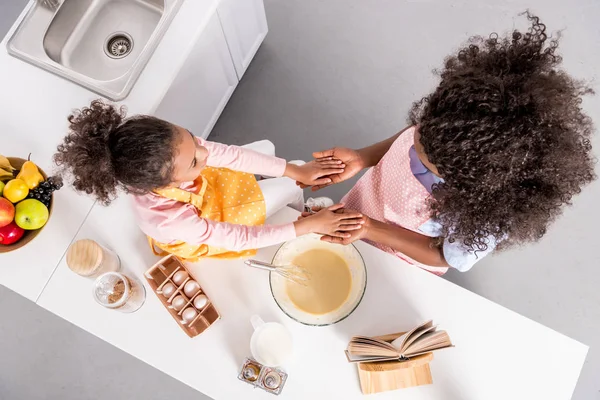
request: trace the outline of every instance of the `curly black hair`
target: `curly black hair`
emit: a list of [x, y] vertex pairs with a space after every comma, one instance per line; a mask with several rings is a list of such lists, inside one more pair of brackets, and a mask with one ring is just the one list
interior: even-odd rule
[[442, 69], [437, 72], [442, 79], [435, 91], [413, 105], [409, 118], [411, 124], [418, 125], [421, 143], [430, 162], [437, 167], [444, 182], [434, 186], [430, 203], [431, 217], [439, 220], [443, 228], [442, 237], [461, 242], [473, 252], [487, 250], [490, 236], [500, 243], [500, 248], [538, 240], [544, 235], [548, 227], [561, 213], [563, 205], [570, 204], [572, 197], [580, 192], [582, 187], [595, 179], [594, 163], [590, 141], [594, 129], [591, 120], [581, 109], [582, 96], [593, 92], [582, 82], [574, 79], [558, 67], [562, 60], [556, 53], [559, 40], [549, 38], [544, 24], [537, 17], [526, 12], [531, 25], [526, 33], [515, 31], [504, 39], [493, 33], [487, 38], [475, 37], [455, 54], [447, 58]]
[[120, 189], [128, 193], [143, 194], [172, 183], [173, 164], [176, 148], [175, 144], [177, 139], [175, 126], [168, 122], [151, 116], [136, 116], [125, 119], [126, 112], [123, 107], [119, 108], [96, 99], [89, 106], [73, 112], [68, 118], [70, 125], [70, 131], [58, 147], [53, 159], [65, 175], [72, 176], [74, 189], [93, 195], [101, 203], [108, 205]]

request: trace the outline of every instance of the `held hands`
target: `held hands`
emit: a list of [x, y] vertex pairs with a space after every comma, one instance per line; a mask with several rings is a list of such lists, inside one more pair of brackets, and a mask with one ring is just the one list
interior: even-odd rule
[[302, 165], [297, 165], [288, 163], [284, 175], [289, 177], [295, 180], [304, 187], [313, 186], [317, 185], [318, 186], [331, 184], [331, 176], [336, 176], [339, 174], [344, 172], [345, 165], [342, 161], [333, 159], [321, 161], [314, 160]]
[[[363, 239], [366, 235], [370, 220], [367, 216], [362, 216], [361, 223], [361, 228], [344, 231], [342, 235], [323, 234], [321, 238], [322, 241], [338, 244], [347, 245], [355, 241]], [[334, 212], [341, 214], [352, 215], [358, 213], [358, 211], [340, 208]], [[303, 212], [301, 217], [299, 219], [310, 217], [312, 215], [318, 215], [307, 212]], [[313, 207], [313, 212], [322, 212], [321, 208]]]
[[330, 174], [327, 181], [311, 184], [298, 180], [297, 183], [300, 187], [305, 188], [312, 185], [311, 191], [316, 191], [325, 187], [342, 182], [352, 177], [365, 168], [365, 163], [358, 151], [347, 148], [339, 147], [334, 148], [314, 153], [313, 152], [314, 162], [324, 167], [334, 165], [336, 165], [331, 163], [337, 163], [344, 166], [342, 171]]
[[[337, 204], [324, 209], [320, 209], [315, 213], [303, 213], [294, 224], [298, 236], [309, 233], [317, 233], [328, 237], [341, 239], [352, 238], [352, 232], [361, 230], [365, 220], [361, 213], [354, 211], [343, 209], [343, 204]], [[318, 209], [314, 208], [315, 212]]]

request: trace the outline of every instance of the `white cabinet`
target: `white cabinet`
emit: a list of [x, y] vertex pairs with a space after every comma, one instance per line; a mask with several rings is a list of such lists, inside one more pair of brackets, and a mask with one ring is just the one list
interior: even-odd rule
[[200, 34], [188, 58], [161, 102], [154, 114], [158, 117], [169, 121], [188, 129], [196, 135], [206, 138], [209, 134], [237, 85], [238, 79], [219, 19], [215, 12], [205, 28]]
[[268, 31], [267, 22], [263, 2], [262, 0], [222, 0], [219, 4], [217, 10], [235, 67], [239, 79], [241, 79], [246, 70]]
[[222, 0], [206, 26], [199, 34], [191, 52], [154, 114], [158, 117], [164, 119], [188, 129], [196, 135], [207, 138], [228, 101], [263, 40], [268, 30], [262, 0]]

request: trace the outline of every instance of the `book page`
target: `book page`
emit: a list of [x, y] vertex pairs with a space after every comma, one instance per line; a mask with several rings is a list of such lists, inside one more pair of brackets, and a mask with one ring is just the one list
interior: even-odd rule
[[356, 336], [351, 339], [346, 351], [355, 356], [381, 356], [398, 358], [400, 353], [389, 343], [372, 338], [361, 336]]
[[451, 346], [452, 344], [448, 335], [445, 331], [436, 331], [434, 332], [430, 332], [423, 335], [406, 348], [402, 355], [407, 357], [421, 352], [434, 350], [439, 348]]
[[351, 354], [347, 349], [345, 352], [347, 358], [349, 362], [353, 363], [360, 362], [365, 362], [388, 361], [394, 361], [399, 359], [399, 356], [397, 355], [393, 357], [375, 356], [362, 356]]
[[414, 332], [410, 337], [405, 340], [404, 345], [402, 350], [401, 348], [401, 354], [405, 352], [415, 341], [419, 340], [420, 337], [427, 333], [434, 332], [435, 332], [437, 326], [430, 326], [423, 329], [420, 329]]
[[399, 333], [394, 333], [383, 335], [378, 336], [374, 336], [373, 339], [381, 340], [386, 342], [390, 343], [394, 340], [407, 333], [408, 332], [397, 332]]
[[412, 358], [420, 355], [429, 353], [433, 351], [436, 351], [454, 347], [454, 345], [450, 345], [448, 346], [442, 347], [438, 347], [427, 349], [423, 349], [423, 350], [416, 353], [410, 353], [410, 356], [406, 358]]
[[397, 349], [400, 353], [401, 354], [402, 353], [402, 349], [405, 347], [405, 343], [408, 338], [416, 331], [422, 329], [426, 329], [433, 326], [433, 321], [429, 320], [417, 326], [402, 336], [396, 339], [392, 342], [393, 347]]

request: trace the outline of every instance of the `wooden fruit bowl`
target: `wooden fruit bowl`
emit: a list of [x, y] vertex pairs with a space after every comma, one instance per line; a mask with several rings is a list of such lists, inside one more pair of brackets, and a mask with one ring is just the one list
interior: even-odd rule
[[[44, 228], [47, 224], [41, 228], [36, 230], [25, 230], [25, 232], [21, 239], [15, 243], [8, 245], [0, 245], [0, 253], [7, 253], [18, 249], [23, 247], [32, 241]], [[25, 159], [14, 157], [7, 157], [11, 165], [19, 171], [27, 160]], [[52, 196], [49, 209], [48, 208], [49, 214], [48, 221], [50, 220], [52, 213], [54, 202], [54, 193]], [[40, 168], [38, 167], [39, 172], [41, 173], [45, 180], [48, 178], [47, 174]]]

